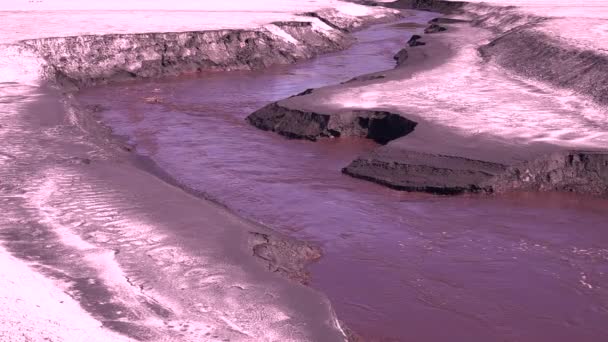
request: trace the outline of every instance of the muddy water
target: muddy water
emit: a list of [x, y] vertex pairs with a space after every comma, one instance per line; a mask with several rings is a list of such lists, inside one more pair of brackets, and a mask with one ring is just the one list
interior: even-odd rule
[[[604, 341], [608, 335], [608, 213], [608, 203], [599, 200], [557, 195], [523, 195], [499, 198], [458, 197], [450, 198], [401, 193], [342, 175], [339, 170], [358, 155], [376, 146], [366, 140], [338, 139], [317, 142], [291, 141], [249, 126], [244, 120], [248, 114], [269, 102], [289, 96], [305, 89], [344, 81], [356, 75], [393, 67], [392, 56], [417, 29], [407, 26], [382, 25], [357, 33], [359, 43], [348, 50], [294, 66], [273, 68], [262, 73], [248, 72], [221, 73], [134, 84], [127, 84], [88, 90], [79, 96], [84, 102], [104, 106], [103, 118], [116, 132], [136, 144], [138, 152], [151, 158], [180, 182], [217, 200], [240, 214], [291, 235], [319, 244], [326, 251], [322, 260], [311, 268], [314, 286], [328, 295], [342, 320], [368, 340], [394, 341]], [[421, 14], [417, 21], [425, 22], [431, 14]]]

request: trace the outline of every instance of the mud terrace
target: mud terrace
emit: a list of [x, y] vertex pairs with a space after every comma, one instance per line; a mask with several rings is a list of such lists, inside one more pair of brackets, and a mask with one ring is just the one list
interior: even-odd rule
[[[608, 58], [604, 39], [596, 39], [605, 24], [605, 19], [540, 16], [544, 9], [429, 0], [411, 1], [405, 0], [387, 4], [394, 8], [434, 10], [450, 15], [430, 22], [423, 36], [413, 36], [404, 48], [395, 55], [396, 69], [361, 76], [343, 84], [318, 89], [274, 103], [253, 113], [247, 120], [255, 126], [294, 138], [311, 138], [346, 135], [367, 136], [365, 131], [350, 128], [367, 120], [353, 113], [382, 112], [409, 124], [412, 129], [402, 129], [391, 133], [391, 138], [380, 142], [387, 145], [368, 155], [362, 156], [343, 169], [344, 173], [401, 190], [449, 194], [468, 192], [502, 192], [519, 189], [546, 191], [562, 191], [607, 196], [608, 166], [599, 161], [590, 168], [557, 162], [550, 169], [530, 167], [552, 159], [553, 153], [562, 153], [575, 159], [604, 158], [608, 144], [608, 117], [606, 108], [608, 92]], [[513, 168], [531, 175], [516, 182], [505, 182], [504, 179], [514, 177]], [[573, 29], [584, 23], [585, 29]]]

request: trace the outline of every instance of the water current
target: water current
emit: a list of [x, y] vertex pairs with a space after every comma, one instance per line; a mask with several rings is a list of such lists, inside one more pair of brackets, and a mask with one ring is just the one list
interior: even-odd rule
[[[357, 43], [345, 51], [326, 55], [296, 65], [275, 67], [261, 72], [225, 72], [108, 86], [86, 90], [78, 96], [84, 103], [104, 106], [103, 118], [116, 134], [127, 138], [137, 146], [137, 152], [150, 158], [185, 186], [200, 191], [243, 216], [322, 247], [325, 256], [311, 267], [313, 287], [328, 295], [340, 318], [368, 341], [604, 341], [608, 335], [608, 202], [575, 196], [522, 194], [502, 197], [439, 197], [398, 192], [340, 174], [340, 170], [357, 156], [376, 147], [373, 142], [359, 139], [327, 139], [316, 142], [288, 140], [250, 126], [244, 120], [248, 114], [268, 103], [314, 87], [338, 83], [361, 74], [393, 68], [392, 56], [420, 26], [383, 24], [356, 33]], [[433, 14], [423, 12], [409, 22], [425, 23]], [[527, 87], [522, 82], [505, 87]]]

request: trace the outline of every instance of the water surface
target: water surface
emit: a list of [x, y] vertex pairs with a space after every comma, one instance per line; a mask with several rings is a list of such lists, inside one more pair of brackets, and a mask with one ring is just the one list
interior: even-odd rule
[[[605, 287], [608, 280], [608, 202], [563, 195], [524, 195], [496, 198], [459, 197], [451, 198], [402, 193], [342, 175], [339, 170], [357, 156], [376, 147], [373, 142], [357, 139], [330, 139], [317, 142], [295, 141], [253, 128], [243, 120], [248, 114], [268, 103], [314, 87], [341, 82], [364, 73], [392, 68], [392, 56], [417, 29], [387, 24], [356, 33], [359, 42], [347, 51], [326, 55], [309, 62], [257, 72], [216, 73], [150, 82], [119, 85], [87, 90], [79, 96], [85, 103], [102, 105], [108, 109], [101, 114], [114, 131], [136, 143], [138, 153], [148, 156], [185, 186], [201, 191], [242, 215], [294, 236], [321, 245], [326, 255], [312, 267], [313, 286], [329, 295], [341, 320], [370, 341], [603, 341], [608, 335], [608, 292]], [[421, 13], [417, 20], [424, 23], [433, 15]]]

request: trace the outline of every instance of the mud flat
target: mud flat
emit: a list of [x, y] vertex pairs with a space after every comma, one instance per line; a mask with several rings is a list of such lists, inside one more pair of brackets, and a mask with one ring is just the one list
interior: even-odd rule
[[[21, 270], [27, 266], [17, 265], [8, 279], [2, 279], [2, 286], [12, 278], [35, 270], [45, 277], [33, 277], [32, 288], [53, 284], [58, 288], [50, 294], [65, 292], [74, 300], [65, 305], [73, 316], [83, 315], [78, 304], [90, 315], [74, 328], [74, 334], [101, 332], [110, 336], [119, 332], [125, 339], [175, 341], [223, 340], [340, 341], [346, 336], [325, 296], [301, 284], [309, 278], [303, 266], [320, 257], [319, 249], [238, 217], [221, 206], [184, 191], [150, 161], [132, 154], [132, 146], [114, 136], [96, 115], [100, 108], [85, 108], [78, 103], [71, 92], [91, 85], [204, 71], [253, 70], [276, 64], [291, 63], [349, 46], [348, 32], [363, 26], [400, 17], [400, 12], [345, 4], [347, 11], [319, 10], [252, 28], [160, 33], [113, 33], [15, 40], [0, 46], [0, 101], [4, 106], [0, 123], [1, 201], [0, 238], [7, 252], [28, 263], [30, 271]], [[54, 327], [66, 324], [51, 308], [47, 308], [49, 326], [32, 324], [33, 316], [23, 312], [21, 328], [14, 320], [2, 320], [0, 336], [11, 336], [24, 341], [43, 337], [70, 338], [70, 333], [59, 334]], [[26, 300], [23, 311], [37, 304], [38, 298], [17, 298], [18, 294], [8, 294], [3, 300]], [[208, 237], [194, 244], [192, 235]], [[2, 263], [16, 260], [3, 254]]]
[[[316, 89], [269, 105], [253, 113], [247, 120], [255, 126], [293, 138], [311, 139], [352, 135], [374, 138], [366, 129], [372, 112], [391, 118], [394, 130], [376, 151], [360, 157], [344, 168], [343, 173], [402, 190], [450, 194], [469, 192], [502, 192], [519, 189], [546, 191], [564, 191], [607, 196], [608, 166], [603, 162], [608, 144], [606, 103], [608, 66], [605, 39], [573, 29], [583, 23], [590, 32], [600, 32], [606, 21], [596, 18], [544, 17], [523, 8], [461, 2], [431, 1], [397, 1], [386, 6], [440, 11], [451, 15], [431, 21], [423, 36], [414, 36], [395, 56], [397, 66], [393, 69], [361, 76], [343, 84]], [[558, 163], [555, 152], [564, 157]], [[412, 129], [397, 129], [404, 125]], [[519, 181], [505, 182], [515, 177]], [[528, 176], [517, 176], [519, 171]]]

